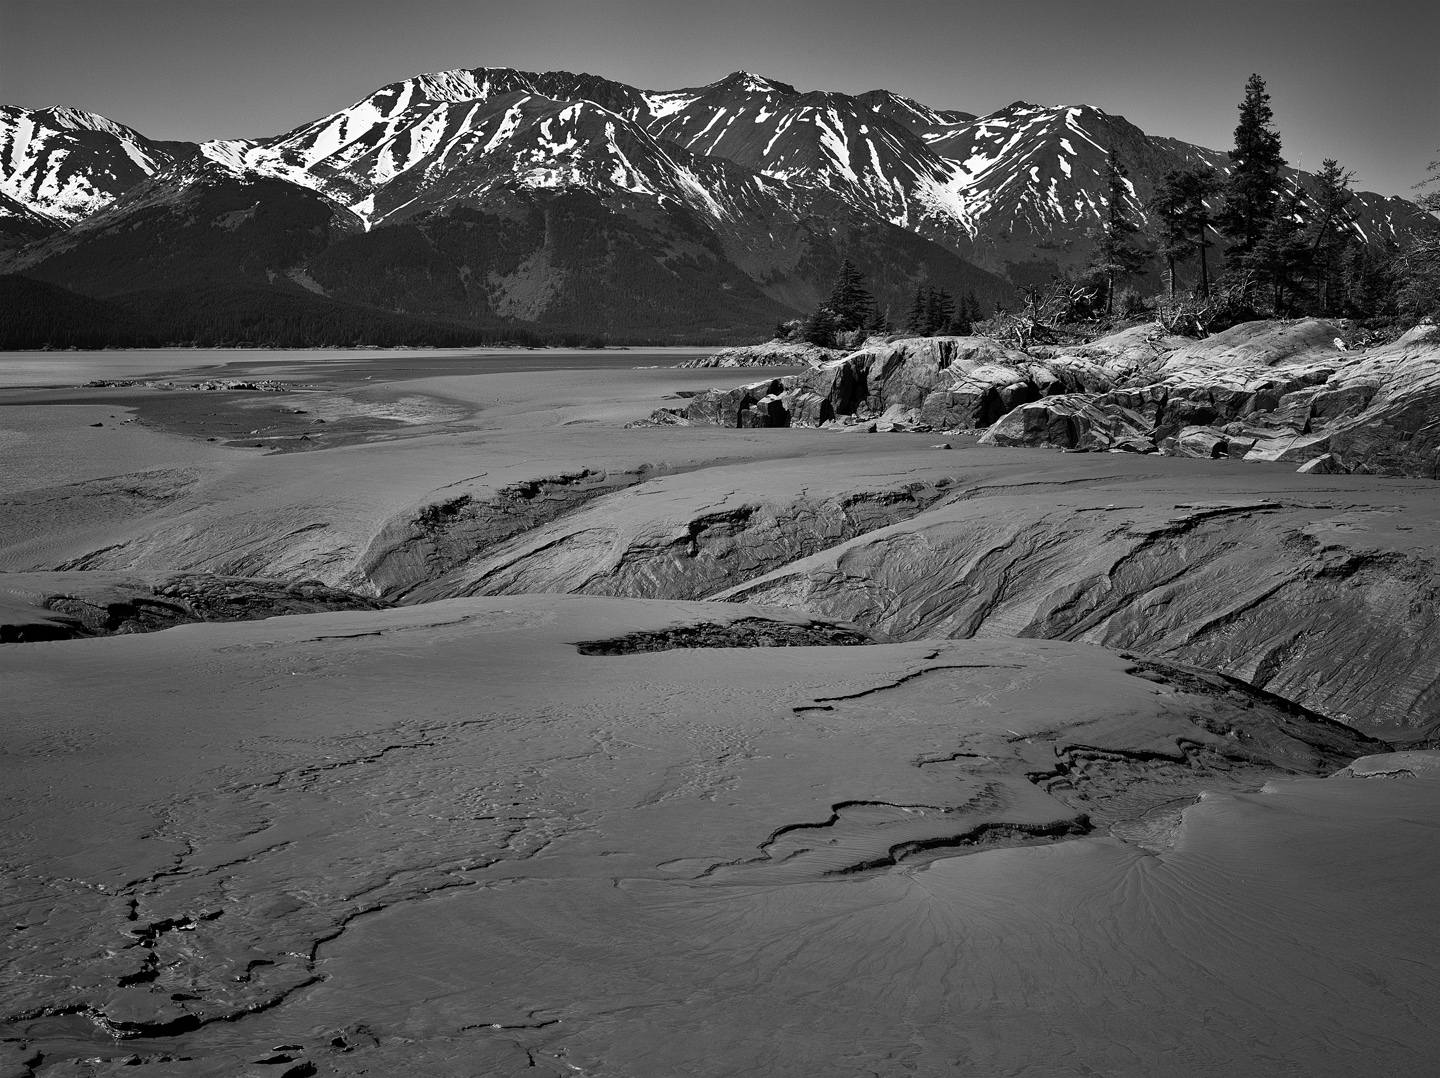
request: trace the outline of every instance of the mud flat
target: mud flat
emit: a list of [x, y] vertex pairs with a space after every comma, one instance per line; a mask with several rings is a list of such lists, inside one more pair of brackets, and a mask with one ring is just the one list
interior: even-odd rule
[[313, 370], [274, 371], [288, 392], [233, 391], [235, 415], [304, 399], [424, 408], [305, 452], [211, 442], [145, 416], [153, 389], [9, 390], [0, 405], [11, 469], [0, 499], [0, 625], [17, 642], [0, 646], [0, 822], [7, 943], [0, 993], [0, 1075], [618, 1074], [647, 1075], [1158, 1074], [1428, 1074], [1433, 1067], [1440, 790], [1431, 745], [1440, 732], [1440, 487], [1420, 478], [1295, 473], [1294, 464], [1001, 448], [961, 435], [631, 425], [735, 378], [715, 369], [411, 371], [382, 356], [320, 386]]
[[8, 646], [0, 655], [7, 686], [7, 914], [14, 922], [4, 1004], [8, 1035], [45, 1056], [35, 1073], [116, 1073], [228, 1074], [279, 1053], [324, 1073], [511, 1073], [535, 1064], [557, 1073], [841, 1074], [1098, 1068], [1110, 1073], [1281, 1071], [1300, 1061], [1310, 1074], [1345, 1074], [1383, 1057], [1392, 1073], [1423, 1073], [1436, 1043], [1422, 1003], [1436, 997], [1433, 945], [1440, 790], [1433, 782], [1324, 778], [1388, 745], [1212, 675], [1058, 641], [976, 641], [820, 647], [712, 647], [586, 656], [576, 644], [708, 624], [713, 646], [734, 621], [804, 626], [804, 619], [744, 606], [556, 596], [461, 599], [390, 611], [323, 614], [100, 640]]

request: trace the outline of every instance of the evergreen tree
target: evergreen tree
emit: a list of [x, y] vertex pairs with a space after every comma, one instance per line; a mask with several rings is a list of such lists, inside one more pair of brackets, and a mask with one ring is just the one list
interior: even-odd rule
[[1146, 205], [1155, 218], [1154, 230], [1160, 255], [1166, 259], [1170, 296], [1175, 293], [1175, 265], [1199, 254], [1202, 294], [1208, 294], [1208, 269], [1205, 252], [1212, 245], [1206, 234], [1210, 224], [1210, 215], [1204, 199], [1213, 193], [1215, 172], [1212, 168], [1202, 167], [1166, 171]]
[[923, 289], [917, 287], [913, 301], [907, 315], [906, 328], [907, 333], [923, 334], [927, 332], [926, 309], [926, 299]]
[[1153, 218], [1152, 233], [1156, 242], [1157, 253], [1166, 261], [1167, 293], [1173, 298], [1175, 291], [1176, 262], [1185, 260], [1192, 252], [1184, 218], [1185, 197], [1181, 189], [1179, 170], [1169, 170], [1161, 177], [1145, 207]]
[[1309, 230], [1309, 257], [1315, 288], [1315, 298], [1322, 312], [1331, 312], [1336, 309], [1341, 288], [1339, 277], [1346, 250], [1354, 241], [1353, 225], [1355, 218], [1348, 208], [1353, 198], [1349, 186], [1354, 177], [1354, 173], [1343, 170], [1335, 159], [1325, 159], [1315, 179], [1315, 189], [1312, 201], [1313, 209]]
[[954, 311], [954, 303], [948, 292], [942, 288], [938, 290], [932, 287], [928, 290], [925, 306], [925, 335], [943, 334], [950, 332]]
[[1107, 162], [1107, 192], [1102, 225], [1088, 269], [1091, 276], [1104, 283], [1107, 313], [1112, 312], [1116, 283], [1136, 274], [1147, 263], [1149, 255], [1137, 244], [1135, 237], [1141, 230], [1130, 215], [1126, 199], [1128, 187], [1126, 170], [1117, 162], [1112, 153]]
[[1244, 99], [1239, 107], [1240, 120], [1235, 130], [1235, 147], [1229, 154], [1233, 169], [1224, 184], [1224, 203], [1216, 223], [1228, 240], [1227, 255], [1234, 257], [1241, 268], [1256, 268], [1251, 256], [1261, 244], [1276, 217], [1281, 201], [1283, 159], [1279, 134], [1272, 126], [1273, 114], [1264, 82], [1258, 74], [1252, 74], [1246, 85]]
[[1209, 296], [1209, 280], [1207, 250], [1214, 245], [1206, 234], [1212, 226], [1212, 218], [1206, 200], [1215, 194], [1218, 188], [1217, 172], [1207, 165], [1196, 169], [1185, 170], [1183, 184], [1187, 197], [1188, 221], [1193, 231], [1193, 245], [1200, 262], [1200, 291], [1203, 296]]
[[843, 331], [854, 330], [864, 325], [872, 306], [872, 297], [863, 285], [863, 278], [850, 259], [845, 257], [841, 263], [827, 305], [834, 315], [837, 328]]
[[820, 306], [806, 319], [802, 329], [802, 336], [807, 342], [823, 347], [833, 347], [835, 343], [835, 335], [837, 328], [837, 322], [833, 313], [826, 306]]
[[1284, 316], [1291, 308], [1298, 277], [1304, 272], [1309, 260], [1309, 247], [1305, 238], [1305, 220], [1302, 198], [1297, 190], [1280, 206], [1258, 242], [1247, 258], [1248, 263], [1257, 273], [1258, 280], [1271, 286], [1273, 308], [1277, 315]]
[[978, 318], [978, 307], [973, 290], [962, 295], [957, 299], [955, 313], [952, 323], [952, 332], [958, 335], [967, 336], [973, 332], [974, 323]]
[[1344, 297], [1343, 303], [1345, 312], [1353, 317], [1367, 318], [1397, 314], [1396, 296], [1399, 284], [1395, 274], [1399, 255], [1398, 247], [1392, 240], [1382, 245], [1356, 244], [1348, 252], [1342, 274]]
[[[1402, 313], [1419, 316], [1440, 314], [1440, 232], [1430, 232], [1413, 237], [1408, 247], [1397, 260], [1400, 278], [1397, 300]], [[1431, 187], [1415, 200], [1421, 207], [1433, 214], [1440, 214], [1440, 185], [1440, 172], [1440, 158], [1430, 163], [1427, 170], [1431, 175], [1413, 186], [1415, 190]]]

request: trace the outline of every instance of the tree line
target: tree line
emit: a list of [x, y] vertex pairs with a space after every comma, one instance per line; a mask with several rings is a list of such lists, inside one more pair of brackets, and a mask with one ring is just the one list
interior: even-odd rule
[[[1109, 157], [1102, 220], [1094, 236], [1094, 252], [1084, 274], [1094, 287], [1093, 305], [1108, 314], [1116, 312], [1117, 290], [1160, 259], [1168, 299], [1176, 297], [1178, 266], [1197, 263], [1196, 295], [1203, 301], [1221, 289], [1253, 313], [1286, 316], [1301, 314], [1341, 315], [1362, 318], [1426, 315], [1440, 309], [1440, 229], [1414, 238], [1406, 245], [1368, 242], [1356, 231], [1351, 186], [1355, 174], [1329, 158], [1311, 180], [1287, 181], [1281, 145], [1264, 80], [1257, 73], [1246, 82], [1227, 176], [1206, 165], [1170, 170], [1162, 176], [1144, 206], [1151, 219], [1147, 229], [1134, 218], [1128, 198], [1128, 172], [1112, 151]], [[1208, 251], [1221, 245], [1224, 271], [1212, 281]], [[1424, 210], [1440, 212], [1440, 190], [1430, 190], [1417, 200]], [[1429, 166], [1433, 176], [1415, 186], [1420, 190], [1440, 181], [1439, 160]]]
[[[1314, 177], [1289, 179], [1265, 81], [1257, 73], [1246, 82], [1227, 175], [1205, 164], [1165, 171], [1143, 204], [1149, 221], [1138, 220], [1128, 171], [1112, 149], [1107, 159], [1099, 226], [1091, 232], [1092, 254], [1082, 272], [1054, 281], [1050, 289], [1028, 288], [1025, 312], [999, 316], [1032, 324], [1051, 316], [1058, 322], [1136, 315], [1147, 307], [1137, 291], [1125, 287], [1159, 264], [1164, 293], [1151, 304], [1168, 324], [1202, 330], [1254, 317], [1309, 314], [1363, 319], [1414, 318], [1440, 313], [1440, 226], [1405, 243], [1367, 240], [1356, 227], [1352, 171], [1327, 158]], [[845, 258], [828, 297], [805, 317], [776, 325], [776, 337], [828, 346], [856, 346], [869, 334], [969, 335], [986, 316], [973, 292], [957, 297], [934, 287], [919, 286], [899, 327], [878, 308], [854, 262]], [[1440, 160], [1435, 161], [1416, 202], [1432, 214], [1440, 213]], [[1193, 289], [1180, 288], [1180, 269], [1193, 265]]]
[[[856, 346], [868, 335], [888, 335], [898, 331], [888, 311], [882, 311], [865, 285], [864, 277], [849, 257], [843, 258], [828, 297], [806, 317], [777, 324], [774, 335], [781, 340], [803, 341], [825, 347]], [[974, 290], [969, 290], [956, 297], [943, 287], [917, 286], [900, 329], [915, 335], [968, 335], [985, 314]]]
[[19, 275], [0, 275], [0, 306], [7, 314], [0, 322], [0, 351], [54, 348], [159, 347], [179, 345], [194, 347], [256, 346], [260, 347], [395, 346], [473, 347], [494, 345], [600, 347], [609, 342], [589, 332], [533, 331], [517, 325], [475, 325], [403, 315], [308, 295], [261, 288], [241, 289], [223, 286], [136, 292], [104, 301]]

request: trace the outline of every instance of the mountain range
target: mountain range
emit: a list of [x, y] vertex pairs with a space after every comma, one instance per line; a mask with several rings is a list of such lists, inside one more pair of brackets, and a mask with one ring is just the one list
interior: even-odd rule
[[[934, 109], [882, 89], [857, 95], [808, 91], [740, 71], [707, 86], [654, 93], [587, 74], [481, 69], [431, 73], [388, 85], [351, 106], [275, 137], [190, 143], [156, 140], [98, 115], [71, 108], [0, 108], [0, 273], [16, 274], [130, 309], [187, 310], [225, 295], [263, 306], [276, 298], [327, 312], [421, 320], [430, 325], [569, 330], [620, 339], [719, 341], [749, 338], [816, 305], [846, 256], [859, 264], [880, 305], [899, 321], [918, 286], [973, 293], [986, 306], [1013, 301], [1016, 288], [1085, 264], [1103, 203], [1105, 162], [1112, 152], [1128, 169], [1135, 215], [1165, 169], [1201, 163], [1226, 171], [1226, 154], [1143, 132], [1122, 118], [1087, 106], [1040, 106], [1019, 102], [983, 116]], [[1400, 238], [1434, 221], [1407, 200], [1358, 193], [1356, 230], [1366, 241]]]

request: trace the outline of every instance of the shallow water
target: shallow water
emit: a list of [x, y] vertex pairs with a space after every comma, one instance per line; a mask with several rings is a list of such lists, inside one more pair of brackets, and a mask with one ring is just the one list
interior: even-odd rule
[[210, 378], [303, 378], [353, 380], [428, 377], [438, 375], [565, 369], [618, 369], [653, 366], [675, 366], [687, 359], [717, 351], [709, 347], [682, 347], [666, 349], [147, 349], [86, 352], [0, 352], [0, 388], [74, 386], [96, 379], [150, 378], [184, 374]]

